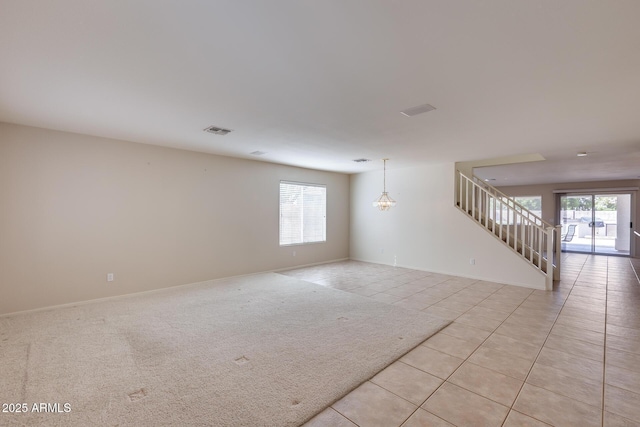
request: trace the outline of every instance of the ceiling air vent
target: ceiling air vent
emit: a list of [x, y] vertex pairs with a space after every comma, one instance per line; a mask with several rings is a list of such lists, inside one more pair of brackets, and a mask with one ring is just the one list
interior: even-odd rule
[[401, 115], [402, 114], [408, 117], [412, 117], [417, 115], [420, 114], [435, 110], [436, 108], [429, 104], [426, 104], [414, 107], [401, 111]]
[[353, 161], [359, 163], [367, 162], [371, 161], [370, 159], [362, 158], [358, 159], [354, 159]]
[[218, 135], [225, 135], [232, 131], [232, 130], [222, 128], [215, 126], [211, 126], [209, 127], [204, 129], [204, 131]]

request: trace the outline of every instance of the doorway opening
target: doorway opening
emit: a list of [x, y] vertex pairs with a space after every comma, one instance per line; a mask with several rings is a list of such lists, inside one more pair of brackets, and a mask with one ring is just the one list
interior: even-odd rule
[[589, 193], [583, 194], [559, 194], [559, 218], [562, 225], [561, 241], [562, 251], [598, 254], [630, 256], [632, 221], [631, 220], [631, 193], [609, 194]]

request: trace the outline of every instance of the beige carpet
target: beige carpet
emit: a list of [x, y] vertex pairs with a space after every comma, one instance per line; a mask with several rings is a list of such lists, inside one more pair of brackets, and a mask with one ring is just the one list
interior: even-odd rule
[[[28, 412], [18, 414], [0, 413], [0, 425], [121, 426], [196, 425], [211, 426], [295, 426], [302, 423], [446, 325], [442, 319], [380, 303], [352, 294], [323, 287], [274, 273], [222, 280], [108, 301], [0, 318], [0, 403], [27, 403]], [[54, 413], [32, 412], [34, 403], [49, 403]], [[64, 403], [70, 404], [70, 412], [65, 413]]]

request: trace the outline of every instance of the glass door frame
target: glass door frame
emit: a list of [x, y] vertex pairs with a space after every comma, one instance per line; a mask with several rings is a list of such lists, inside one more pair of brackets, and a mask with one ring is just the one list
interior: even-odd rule
[[[562, 249], [562, 252], [569, 252], [601, 255], [627, 257], [631, 257], [635, 256], [633, 233], [634, 228], [633, 224], [635, 216], [635, 204], [636, 188], [624, 188], [619, 189], [608, 189], [570, 190], [554, 191], [556, 202], [556, 224], [564, 224], [562, 214], [563, 211], [561, 202], [563, 197], [569, 197], [573, 196], [580, 197], [591, 197], [591, 219], [590, 224], [591, 236], [591, 251], [583, 251], [567, 249]], [[597, 227], [591, 226], [596, 224], [596, 210], [595, 201], [597, 196], [606, 196], [608, 195], [629, 195], [630, 199], [630, 223], [628, 228], [623, 226], [621, 230], [628, 230], [629, 236], [629, 244], [628, 253], [622, 254], [596, 251], [596, 231]], [[621, 232], [619, 228], [616, 232]]]

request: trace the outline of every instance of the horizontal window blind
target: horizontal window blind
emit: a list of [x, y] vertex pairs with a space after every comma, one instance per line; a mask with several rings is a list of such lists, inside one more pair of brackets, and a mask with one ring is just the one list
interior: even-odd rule
[[280, 235], [279, 239], [280, 245], [291, 245], [326, 241], [326, 186], [322, 185], [287, 182], [281, 180], [280, 185]]

